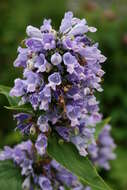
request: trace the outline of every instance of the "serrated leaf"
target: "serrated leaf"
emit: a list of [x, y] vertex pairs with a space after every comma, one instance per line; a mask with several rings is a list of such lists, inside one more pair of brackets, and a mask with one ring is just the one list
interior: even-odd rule
[[79, 155], [79, 153], [73, 144], [65, 142], [63, 144], [59, 144], [58, 141], [59, 141], [59, 137], [57, 134], [53, 134], [49, 139], [48, 146], [47, 150], [49, 155], [63, 166], [75, 175], [76, 175], [78, 179], [83, 185], [87, 185], [92, 187], [92, 190], [111, 190], [101, 177], [100, 177], [92, 163], [91, 163], [87, 157], [83, 157]]
[[33, 113], [33, 110], [31, 106], [26, 104], [25, 105], [21, 105], [17, 106], [19, 105], [13, 106], [5, 106], [6, 109], [17, 111], [22, 112]]
[[111, 117], [109, 117], [105, 119], [101, 121], [101, 122], [96, 125], [96, 130], [94, 136], [96, 141], [98, 138], [98, 137], [105, 125], [109, 123], [111, 119]]
[[0, 94], [5, 95], [8, 100], [8, 101], [11, 106], [15, 106], [19, 104], [18, 103], [20, 99], [20, 98], [15, 97], [11, 97], [9, 94], [11, 89], [11, 87], [7, 87], [7, 86], [0, 85]]
[[9, 190], [7, 189], [16, 190], [21, 190], [22, 188], [22, 178], [20, 172], [16, 167], [13, 162], [12, 162], [8, 160], [4, 161], [0, 161], [0, 188], [3, 190]]

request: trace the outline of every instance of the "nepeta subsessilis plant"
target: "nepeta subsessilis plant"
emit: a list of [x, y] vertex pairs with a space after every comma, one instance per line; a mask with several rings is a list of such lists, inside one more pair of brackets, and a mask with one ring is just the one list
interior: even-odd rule
[[[53, 29], [51, 25], [51, 20], [44, 20], [43, 24], [39, 29], [29, 25], [26, 30], [28, 37], [23, 42], [23, 47], [18, 47], [18, 56], [14, 63], [14, 67], [21, 67], [23, 70], [23, 79], [17, 78], [14, 85], [10, 92], [10, 98], [14, 100], [17, 96], [19, 99], [18, 104], [10, 108], [22, 111], [14, 115], [17, 125], [16, 129], [20, 131], [25, 136], [29, 139], [13, 148], [5, 147], [0, 156], [0, 160], [6, 160], [11, 159], [21, 170], [24, 181], [21, 188], [30, 190], [35, 189], [49, 190], [56, 189], [61, 190], [68, 189], [79, 190], [90, 189], [90, 187], [86, 187], [85, 184], [98, 189], [110, 189], [99, 179], [92, 181], [92, 166], [89, 161], [87, 166], [84, 165], [84, 174], [79, 171], [76, 164], [72, 167], [73, 163], [73, 159], [77, 159], [81, 164], [89, 158], [94, 164], [109, 170], [109, 161], [115, 158], [113, 151], [115, 145], [110, 135], [110, 126], [104, 121], [102, 121], [102, 115], [99, 111], [99, 103], [96, 99], [95, 94], [96, 91], [102, 92], [101, 82], [104, 72], [101, 65], [106, 59], [98, 48], [98, 44], [93, 42], [87, 35], [88, 32], [96, 32], [96, 28], [88, 26], [86, 20], [75, 18], [71, 12], [66, 12], [58, 32]], [[79, 155], [79, 161], [76, 154], [72, 159], [71, 157], [74, 152]], [[65, 154], [66, 150], [65, 147], [70, 147], [68, 154]], [[97, 174], [93, 172], [94, 178]], [[88, 178], [90, 174], [91, 179]], [[97, 184], [95, 183], [100, 183], [103, 185]]]

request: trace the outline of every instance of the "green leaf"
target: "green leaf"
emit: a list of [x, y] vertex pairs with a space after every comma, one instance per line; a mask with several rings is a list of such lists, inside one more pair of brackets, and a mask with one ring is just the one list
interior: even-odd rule
[[98, 137], [105, 125], [109, 123], [111, 119], [111, 117], [109, 117], [103, 120], [99, 123], [96, 125], [96, 130], [94, 135], [96, 140], [98, 139]]
[[111, 190], [101, 177], [100, 177], [95, 168], [92, 164], [87, 157], [83, 157], [79, 155], [79, 153], [73, 144], [65, 142], [62, 144], [58, 143], [59, 139], [58, 135], [57, 134], [53, 134], [50, 138], [49, 136], [48, 148], [47, 150], [49, 155], [62, 165], [71, 172], [75, 175], [76, 175], [79, 180], [83, 185], [87, 185], [91, 186], [93, 190]]
[[24, 104], [26, 105], [22, 105], [18, 106], [19, 105], [15, 106], [5, 106], [6, 109], [17, 111], [22, 112], [33, 113], [33, 109], [32, 109], [31, 105], [30, 105]]
[[7, 86], [0, 85], [0, 94], [5, 95], [8, 100], [8, 101], [11, 106], [15, 106], [19, 104], [18, 103], [20, 99], [20, 98], [15, 97], [11, 97], [9, 94], [11, 89], [11, 87], [7, 87]]
[[6, 86], [0, 85], [0, 94], [1, 94], [5, 95], [9, 102], [10, 106], [5, 106], [6, 109], [17, 111], [24, 112], [33, 113], [31, 105], [27, 104], [23, 105], [18, 105], [18, 104], [20, 100], [20, 98], [14, 97], [12, 97], [9, 95], [11, 88]]
[[5, 136], [2, 142], [3, 147], [5, 144], [9, 145], [13, 145], [19, 143], [23, 140], [25, 139], [23, 135], [22, 136], [21, 132], [17, 131], [14, 132], [14, 131], [10, 133]]
[[21, 190], [22, 188], [22, 180], [20, 172], [11, 161], [5, 160], [7, 161], [0, 161], [0, 188], [2, 188], [2, 190], [9, 190], [7, 189], [16, 190]]
[[114, 159], [111, 163], [112, 168], [110, 172], [109, 173], [108, 177], [114, 188], [115, 189], [126, 190], [127, 188], [127, 163], [126, 165], [127, 161], [127, 152], [123, 146], [119, 145], [118, 146], [116, 150], [116, 154], [117, 156], [115, 161]]
[[70, 188], [65, 185], [64, 184], [64, 189], [67, 190], [72, 190]]

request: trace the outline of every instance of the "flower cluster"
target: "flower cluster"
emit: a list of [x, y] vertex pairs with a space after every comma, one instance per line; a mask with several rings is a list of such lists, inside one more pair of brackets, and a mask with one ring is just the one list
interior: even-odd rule
[[54, 190], [52, 189], [64, 190], [65, 185], [69, 187], [73, 190], [88, 190], [82, 186], [78, 181], [77, 178], [65, 169], [58, 163], [54, 160], [51, 160], [47, 154], [43, 158], [38, 156], [36, 147], [34, 145], [30, 140], [27, 141], [20, 143], [22, 144], [16, 145], [13, 149], [11, 148], [6, 146], [0, 155], [0, 160], [4, 160], [9, 159], [13, 160], [16, 165], [21, 168], [21, 173], [25, 178], [24, 183], [23, 181], [22, 188], [25, 189], [30, 190], [34, 190], [35, 187], [39, 189], [46, 190]]
[[[95, 32], [96, 28], [88, 26], [85, 19], [80, 20], [80, 19], [73, 17], [73, 13], [69, 12], [65, 14], [58, 33], [52, 29], [51, 22], [50, 20], [44, 20], [43, 24], [39, 29], [29, 25], [26, 30], [28, 37], [24, 42], [25, 44], [25, 48], [18, 47], [19, 54], [13, 65], [17, 67], [23, 67], [23, 79], [16, 79], [15, 84], [10, 93], [11, 96], [21, 97], [20, 104], [30, 103], [35, 111], [41, 110], [45, 113], [39, 115], [37, 123], [39, 126], [40, 133], [45, 133], [51, 128], [59, 133], [60, 136], [66, 140], [73, 142], [77, 147], [81, 155], [85, 156], [87, 153], [86, 149], [89, 141], [93, 139], [96, 123], [101, 120], [101, 115], [99, 112], [98, 102], [94, 94], [95, 91], [102, 91], [100, 84], [104, 72], [101, 68], [101, 65], [106, 59], [101, 53], [98, 48], [98, 44], [94, 44], [86, 35], [87, 32]], [[24, 132], [29, 132], [31, 125], [31, 123], [19, 127]], [[22, 114], [21, 116], [16, 119], [22, 120]]]
[[[114, 158], [112, 151], [115, 146], [109, 132], [109, 126], [106, 125], [99, 138], [97, 143], [94, 137], [94, 134], [96, 130], [96, 124], [101, 121], [103, 115], [99, 113], [99, 103], [96, 99], [95, 94], [96, 91], [102, 92], [101, 82], [104, 72], [101, 65], [106, 59], [98, 48], [98, 44], [93, 42], [87, 35], [88, 32], [96, 32], [96, 28], [88, 26], [86, 20], [73, 17], [72, 12], [67, 12], [62, 20], [60, 28], [58, 32], [53, 29], [51, 25], [51, 20], [44, 20], [43, 24], [39, 29], [32, 26], [27, 27], [26, 31], [28, 38], [23, 41], [25, 47], [18, 47], [18, 56], [14, 63], [14, 67], [23, 67], [23, 79], [17, 78], [13, 87], [10, 92], [10, 96], [20, 97], [19, 105], [26, 104], [26, 103], [31, 105], [33, 109], [33, 114], [25, 113], [19, 113], [13, 116], [17, 122], [17, 129], [21, 131], [24, 134], [36, 136], [35, 145], [30, 141], [17, 145], [14, 149], [6, 148], [3, 153], [3, 157], [13, 159], [22, 169], [22, 174], [24, 175], [28, 174], [24, 184], [28, 183], [32, 177], [33, 184], [38, 184], [42, 190], [53, 189], [53, 187], [58, 186], [60, 190], [64, 189], [63, 183], [77, 190], [84, 189], [74, 176], [64, 169], [56, 162], [47, 158], [46, 150], [48, 143], [48, 137], [53, 131], [57, 132], [62, 139], [66, 141], [71, 142], [75, 145], [82, 156], [89, 154], [94, 163], [96, 163], [105, 168], [109, 168], [107, 161]], [[41, 158], [43, 171], [36, 175], [36, 163], [39, 163], [36, 157], [36, 153]], [[25, 153], [26, 151], [29, 156], [29, 160]], [[28, 146], [30, 147], [28, 149], [24, 148]], [[47, 163], [45, 160], [51, 160]], [[37, 168], [39, 171], [39, 164]], [[21, 152], [21, 157], [19, 156]]]
[[107, 170], [109, 170], [110, 169], [109, 160], [111, 160], [115, 159], [116, 156], [115, 155], [113, 152], [113, 151], [116, 146], [114, 143], [113, 139], [110, 135], [111, 126], [109, 125], [105, 125], [105, 126], [101, 132], [98, 138], [98, 140], [97, 144], [90, 144], [88, 147], [88, 151], [90, 155], [93, 162], [101, 167], [102, 167]]

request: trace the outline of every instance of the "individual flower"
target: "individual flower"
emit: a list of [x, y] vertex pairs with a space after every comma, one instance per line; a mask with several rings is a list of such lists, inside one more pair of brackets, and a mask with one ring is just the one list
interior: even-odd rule
[[62, 62], [62, 58], [60, 54], [57, 52], [51, 56], [51, 63], [54, 65], [58, 65]]
[[71, 55], [72, 54], [68, 52], [64, 54], [63, 59], [64, 63], [67, 67], [67, 71], [71, 74], [74, 72], [74, 68], [76, 68], [78, 64], [77, 59], [76, 60], [75, 56]]
[[26, 86], [23, 80], [19, 79], [15, 79], [15, 84], [14, 88], [11, 89], [10, 94], [11, 96], [15, 96], [19, 97], [25, 94], [25, 93]]
[[37, 139], [36, 144], [35, 142], [35, 146], [38, 152], [38, 154], [43, 155], [46, 153], [47, 143], [47, 137], [45, 136], [46, 135], [40, 134]]
[[43, 79], [42, 79], [38, 76], [39, 75], [31, 71], [27, 71], [27, 69], [24, 73], [24, 78], [25, 76], [26, 80], [24, 80], [25, 85], [26, 83], [26, 87], [28, 94], [29, 92], [33, 92], [37, 89], [36, 88], [40, 86], [42, 80], [43, 82]]
[[45, 116], [40, 116], [37, 121], [37, 125], [38, 125], [41, 132], [47, 132], [49, 129], [48, 118]]
[[39, 179], [39, 187], [40, 185], [41, 189], [46, 190], [53, 190], [53, 188], [52, 188], [50, 180], [46, 177], [42, 176], [40, 176]]
[[39, 56], [35, 57], [35, 62], [34, 67], [38, 69], [37, 72], [45, 72], [46, 71], [48, 62], [46, 60], [44, 54], [40, 54]]
[[16, 129], [20, 130], [23, 134], [29, 134], [30, 132], [30, 128], [31, 128], [33, 124], [31, 118], [32, 120], [32, 116], [30, 114], [24, 113], [21, 113], [14, 115], [14, 119], [17, 121], [17, 125]]
[[61, 77], [59, 73], [57, 72], [54, 73], [48, 77], [49, 85], [53, 90], [56, 90], [56, 86], [60, 85], [61, 83]]
[[46, 86], [39, 92], [38, 100], [39, 98], [40, 104], [40, 108], [39, 106], [40, 110], [48, 110], [49, 108], [49, 104], [51, 101], [51, 90], [49, 86], [48, 85], [44, 85]]

